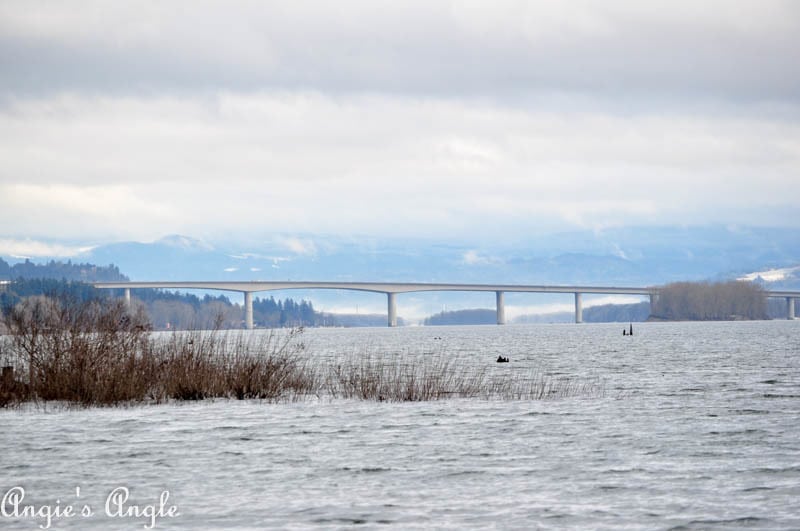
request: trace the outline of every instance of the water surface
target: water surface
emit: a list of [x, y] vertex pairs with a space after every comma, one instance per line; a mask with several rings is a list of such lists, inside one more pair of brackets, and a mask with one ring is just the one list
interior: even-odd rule
[[[545, 401], [495, 401], [460, 399], [422, 403], [389, 403], [318, 399], [280, 404], [232, 400], [111, 409], [67, 410], [57, 408], [0, 411], [0, 489], [25, 488], [25, 505], [90, 507], [94, 515], [54, 518], [51, 529], [141, 529], [150, 519], [105, 516], [106, 496], [120, 486], [130, 490], [129, 504], [154, 505], [165, 490], [181, 515], [156, 520], [156, 529], [340, 528], [363, 523], [369, 528], [670, 529], [800, 529], [800, 322], [647, 323], [636, 326], [634, 337], [622, 337], [622, 325], [548, 325], [306, 330], [307, 355], [322, 359], [387, 353], [410, 358], [444, 354], [458, 363], [493, 371], [531, 371], [601, 383], [604, 393]], [[46, 519], [0, 516], [0, 526], [10, 529], [38, 529]], [[499, 354], [512, 358], [510, 364], [493, 363]]]

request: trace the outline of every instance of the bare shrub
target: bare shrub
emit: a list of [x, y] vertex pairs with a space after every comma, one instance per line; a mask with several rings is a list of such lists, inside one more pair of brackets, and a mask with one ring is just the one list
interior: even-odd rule
[[142, 313], [129, 314], [122, 301], [104, 299], [81, 303], [65, 298], [31, 297], [24, 300], [8, 312], [4, 319], [11, 339], [11, 354], [15, 358], [18, 371], [28, 372], [21, 399], [63, 400], [86, 404], [110, 403], [136, 399], [147, 386], [153, 370], [152, 362], [146, 347], [147, 320]]
[[754, 283], [739, 281], [729, 281], [720, 283], [698, 282], [678, 282], [669, 284], [661, 288], [652, 311], [652, 317], [667, 320], [725, 320], [764, 319], [768, 317], [765, 292], [761, 287]]
[[547, 377], [536, 371], [493, 368], [455, 361], [444, 353], [432, 355], [355, 356], [341, 360], [313, 363], [303, 353], [302, 328], [264, 333], [207, 331], [152, 333], [143, 311], [130, 312], [122, 301], [105, 299], [81, 303], [66, 298], [29, 297], [8, 312], [4, 319], [10, 335], [4, 339], [3, 363], [13, 368], [6, 373], [18, 376], [0, 379], [0, 407], [26, 400], [57, 400], [80, 405], [111, 405], [132, 402], [153, 402], [218, 398], [253, 399], [273, 401], [296, 400], [311, 396], [397, 402], [468, 398], [528, 400], [601, 395], [602, 389], [597, 383]]
[[170, 398], [184, 400], [195, 400], [226, 397], [241, 399], [262, 399], [273, 400], [284, 399], [315, 393], [318, 389], [316, 371], [297, 355], [305, 348], [297, 340], [303, 329], [293, 329], [283, 335], [271, 330], [267, 335], [258, 335], [236, 332], [234, 336], [218, 330], [171, 334], [168, 340], [155, 345], [156, 357], [163, 367], [155, 393], [158, 398]]

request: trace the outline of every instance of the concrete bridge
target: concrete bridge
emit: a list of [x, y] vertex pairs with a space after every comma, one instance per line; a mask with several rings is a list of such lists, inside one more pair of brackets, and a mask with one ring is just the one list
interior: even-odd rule
[[[95, 287], [103, 289], [123, 289], [126, 301], [130, 303], [131, 289], [140, 288], [193, 289], [235, 291], [244, 293], [245, 323], [248, 329], [253, 329], [253, 307], [252, 294], [256, 292], [295, 289], [329, 289], [362, 291], [386, 294], [387, 298], [388, 327], [397, 326], [396, 294], [401, 293], [443, 291], [495, 292], [497, 325], [506, 324], [504, 298], [505, 292], [538, 293], [570, 293], [574, 295], [575, 323], [582, 323], [582, 294], [616, 294], [649, 296], [651, 307], [658, 295], [659, 287], [564, 286], [552, 285], [460, 284], [438, 283], [332, 282], [300, 281], [190, 281], [165, 282], [155, 281], [153, 282], [102, 282], [94, 283]], [[795, 319], [795, 299], [800, 297], [800, 291], [766, 291], [767, 296], [785, 298], [787, 306], [787, 319]]]

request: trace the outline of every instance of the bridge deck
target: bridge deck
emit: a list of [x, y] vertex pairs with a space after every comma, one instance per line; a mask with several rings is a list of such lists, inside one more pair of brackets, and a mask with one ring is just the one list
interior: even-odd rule
[[559, 293], [618, 294], [645, 295], [657, 293], [658, 287], [627, 287], [536, 285], [496, 284], [458, 284], [454, 283], [352, 282], [280, 281], [156, 281], [152, 282], [98, 282], [93, 285], [98, 288], [115, 288], [119, 289], [132, 288], [171, 288], [223, 290], [245, 292], [254, 292], [293, 289], [335, 289], [364, 291], [380, 293], [400, 293], [434, 291], [483, 291]]
[[[253, 328], [252, 292], [297, 289], [328, 289], [353, 290], [380, 293], [387, 295], [387, 314], [389, 326], [395, 326], [397, 317], [396, 310], [396, 294], [401, 293], [435, 291], [468, 291], [497, 292], [497, 324], [505, 324], [504, 298], [503, 293], [509, 292], [552, 293], [572, 293], [575, 297], [575, 323], [582, 323], [582, 294], [617, 294], [650, 296], [652, 305], [653, 298], [659, 294], [659, 287], [564, 286], [560, 285], [473, 284], [443, 283], [413, 283], [297, 281], [150, 281], [148, 282], [102, 282], [94, 283], [95, 287], [105, 289], [124, 289], [126, 298], [130, 303], [130, 288], [172, 288], [235, 291], [244, 293], [245, 303], [245, 322], [248, 329]], [[767, 297], [785, 297], [787, 301], [787, 315], [789, 319], [794, 319], [794, 298], [800, 298], [800, 291], [766, 291]]]

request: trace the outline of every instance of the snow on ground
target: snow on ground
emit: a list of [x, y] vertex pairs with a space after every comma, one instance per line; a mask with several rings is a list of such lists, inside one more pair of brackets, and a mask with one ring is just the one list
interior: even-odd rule
[[775, 282], [784, 280], [788, 277], [793, 275], [793, 273], [800, 271], [800, 266], [796, 266], [794, 267], [778, 269], [773, 269], [765, 271], [751, 273], [738, 278], [738, 280], [749, 281], [753, 281], [760, 277], [763, 280], [767, 282]]

